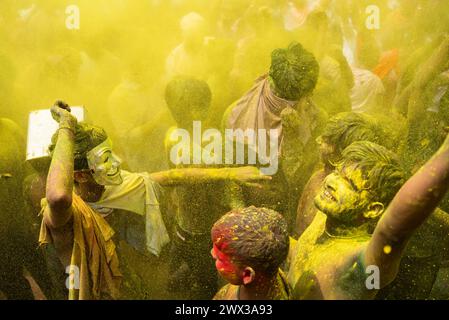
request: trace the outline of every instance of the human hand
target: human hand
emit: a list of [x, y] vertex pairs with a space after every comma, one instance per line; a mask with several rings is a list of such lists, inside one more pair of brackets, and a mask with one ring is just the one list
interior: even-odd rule
[[271, 176], [265, 175], [256, 167], [252, 166], [244, 166], [246, 167], [228, 168], [230, 180], [240, 183], [246, 186], [251, 187], [262, 188], [261, 182], [269, 181], [273, 178]]
[[280, 118], [281, 116], [282, 127], [288, 130], [289, 129], [295, 129], [300, 127], [301, 121], [299, 115], [297, 111], [291, 107], [286, 107], [281, 113]]
[[55, 103], [50, 109], [53, 119], [59, 123], [60, 128], [68, 128], [74, 130], [77, 123], [77, 120], [75, 116], [74, 116], [70, 113], [71, 111], [70, 106], [66, 103], [62, 101], [59, 100], [55, 102]]

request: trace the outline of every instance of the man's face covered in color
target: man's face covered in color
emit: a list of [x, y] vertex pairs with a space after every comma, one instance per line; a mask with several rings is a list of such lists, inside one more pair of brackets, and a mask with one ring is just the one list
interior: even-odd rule
[[112, 143], [109, 138], [88, 152], [87, 155], [88, 165], [92, 172], [92, 175], [96, 182], [101, 185], [120, 185], [123, 181], [120, 170], [120, 166], [121, 162], [119, 158], [112, 152]]
[[327, 176], [324, 181], [321, 190], [314, 200], [317, 208], [329, 217], [346, 224], [354, 222], [360, 219], [365, 209], [370, 204], [370, 194], [366, 187], [367, 182], [364, 178], [360, 169], [349, 166], [344, 168], [337, 166], [333, 173]]
[[214, 243], [211, 253], [212, 256], [215, 261], [215, 266], [221, 277], [230, 283], [234, 285], [240, 285], [242, 281], [240, 275], [241, 272], [239, 266], [233, 261], [231, 256], [221, 251], [220, 248], [223, 248], [223, 245], [218, 245]]

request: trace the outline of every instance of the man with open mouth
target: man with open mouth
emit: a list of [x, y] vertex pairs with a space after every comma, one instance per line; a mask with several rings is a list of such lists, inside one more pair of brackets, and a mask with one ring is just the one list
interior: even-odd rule
[[374, 299], [380, 290], [393, 282], [398, 273], [401, 260], [412, 236], [433, 212], [449, 187], [449, 136], [436, 154], [413, 176], [403, 185], [405, 174], [395, 154], [383, 147], [372, 142], [364, 141], [354, 142], [342, 152], [342, 159], [336, 166], [335, 170], [325, 178], [320, 191], [315, 198], [315, 206], [320, 212], [300, 237], [292, 250], [288, 278], [293, 290], [293, 299]]

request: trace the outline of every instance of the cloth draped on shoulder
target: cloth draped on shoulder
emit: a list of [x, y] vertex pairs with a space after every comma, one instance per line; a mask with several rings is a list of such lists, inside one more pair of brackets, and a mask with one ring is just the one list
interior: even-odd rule
[[252, 88], [232, 106], [228, 116], [224, 124], [224, 129], [243, 129], [241, 130], [253, 129], [255, 133], [259, 129], [266, 129], [268, 138], [270, 129], [278, 129], [279, 146], [282, 146], [282, 134], [281, 111], [288, 107], [294, 107], [299, 101], [294, 101], [286, 100], [276, 96], [270, 87], [269, 79], [267, 74], [258, 78]]
[[112, 186], [106, 186], [105, 191], [99, 201], [88, 205], [101, 213], [105, 208], [112, 209], [119, 209], [128, 211], [144, 217], [145, 223], [145, 249], [158, 257], [162, 249], [170, 240], [160, 209], [160, 196], [161, 190], [159, 185], [150, 178], [149, 174], [145, 172], [139, 173], [133, 173], [121, 170], [123, 181], [120, 185]]
[[[69, 291], [69, 300], [86, 300], [109, 299], [117, 299], [119, 296], [120, 287], [122, 276], [119, 269], [119, 261], [116, 251], [116, 247], [112, 239], [114, 232], [102, 216], [89, 207], [79, 196], [73, 194], [72, 206], [73, 222], [73, 245], [70, 266], [65, 266], [72, 282], [67, 284]], [[51, 231], [43, 219], [41, 226], [39, 238], [39, 244], [44, 245], [53, 243]], [[45, 197], [41, 202], [41, 216], [48, 205]]]

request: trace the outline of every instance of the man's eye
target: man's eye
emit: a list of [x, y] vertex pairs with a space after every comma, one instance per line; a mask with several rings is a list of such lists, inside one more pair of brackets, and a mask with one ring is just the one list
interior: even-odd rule
[[347, 179], [347, 180], [351, 186], [353, 190], [354, 189], [356, 191], [358, 191], [359, 190], [355, 183], [350, 179]]

